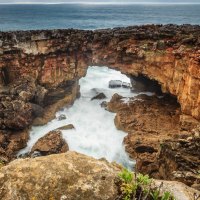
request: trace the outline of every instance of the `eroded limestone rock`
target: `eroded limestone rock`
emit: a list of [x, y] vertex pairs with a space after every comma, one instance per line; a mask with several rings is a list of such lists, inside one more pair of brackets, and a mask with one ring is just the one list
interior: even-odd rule
[[38, 140], [33, 146], [31, 150], [31, 154], [36, 151], [37, 152], [41, 153], [40, 154], [45, 156], [46, 155], [62, 153], [66, 152], [70, 149], [69, 148], [65, 140], [63, 139], [61, 131], [57, 130], [55, 130], [48, 133], [43, 137]]

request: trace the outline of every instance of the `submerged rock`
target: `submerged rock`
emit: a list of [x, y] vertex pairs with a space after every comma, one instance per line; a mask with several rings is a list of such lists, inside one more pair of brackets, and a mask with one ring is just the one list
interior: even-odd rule
[[131, 88], [131, 84], [126, 82], [122, 82], [122, 87], [125, 88]]
[[122, 86], [122, 81], [118, 80], [112, 80], [110, 81], [109, 82], [109, 88], [117, 88]]
[[100, 104], [101, 106], [101, 107], [106, 109], [107, 107], [107, 103], [108, 102], [104, 101]]
[[75, 129], [75, 128], [73, 124], [69, 124], [58, 128], [57, 130], [66, 130]]
[[[8, 165], [0, 169], [0, 199], [11, 200], [30, 200], [34, 199], [45, 200], [51, 199], [58, 200], [62, 199], [71, 200], [112, 200], [119, 199], [119, 181], [118, 175], [121, 170], [119, 165], [109, 163], [104, 159], [97, 160], [93, 158], [74, 152], [69, 152], [62, 154], [43, 157], [24, 159], [19, 159], [12, 162]], [[198, 191], [194, 190], [179, 182], [153, 180], [154, 183], [158, 188], [163, 181], [163, 184], [161, 190], [171, 192], [177, 200], [194, 200], [194, 193], [199, 194]]]
[[66, 142], [62, 137], [62, 135], [61, 131], [57, 130], [55, 130], [50, 132], [43, 137], [38, 140], [34, 145], [31, 150], [31, 154], [32, 154], [37, 151], [38, 152], [42, 155], [56, 154], [61, 153], [67, 152], [69, 149], [69, 148]]
[[93, 100], [99, 100], [107, 98], [106, 97], [106, 95], [104, 93], [100, 93], [98, 94], [92, 98], [90, 99]]
[[58, 120], [61, 121], [66, 119], [66, 115], [62, 114], [58, 116]]

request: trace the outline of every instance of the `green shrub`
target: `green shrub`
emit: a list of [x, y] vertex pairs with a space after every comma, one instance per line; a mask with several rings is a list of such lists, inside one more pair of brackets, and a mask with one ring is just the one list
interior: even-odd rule
[[162, 194], [161, 194], [160, 190], [163, 184], [162, 184], [158, 187], [153, 187], [152, 185], [152, 181], [148, 175], [138, 174], [133, 175], [133, 173], [126, 169], [124, 169], [118, 175], [121, 181], [120, 185], [120, 189], [121, 193], [120, 199], [125, 200], [175, 200], [175, 199], [171, 194], [171, 193], [167, 191]]
[[119, 176], [123, 182], [127, 183], [131, 183], [133, 180], [133, 176], [132, 171], [131, 173], [128, 169], [124, 168], [120, 174], [119, 172]]

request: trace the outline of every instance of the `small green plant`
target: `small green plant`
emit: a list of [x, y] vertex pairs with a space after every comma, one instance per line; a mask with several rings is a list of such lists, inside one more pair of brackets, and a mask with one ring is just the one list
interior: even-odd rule
[[122, 182], [121, 188], [120, 189], [124, 197], [123, 200], [130, 200], [132, 195], [133, 195], [133, 192], [134, 194], [137, 188], [137, 185], [133, 183], [133, 176], [132, 172], [131, 172], [125, 168], [124, 168], [121, 173], [120, 172], [118, 176], [120, 177], [120, 178]]
[[152, 180], [148, 175], [138, 174], [133, 175], [133, 173], [126, 169], [123, 169], [121, 173], [118, 175], [121, 181], [120, 185], [120, 189], [121, 193], [120, 199], [127, 200], [153, 200], [175, 200], [175, 199], [171, 194], [171, 193], [167, 191], [162, 194], [160, 192], [163, 185], [163, 183], [161, 183], [159, 187], [153, 187], [152, 182]]
[[125, 168], [124, 168], [120, 174], [119, 172], [119, 176], [123, 182], [127, 183], [131, 183], [133, 180], [133, 175], [130, 171]]
[[159, 190], [155, 190], [150, 193], [150, 194], [153, 199], [154, 200], [159, 200], [160, 192]]
[[165, 191], [162, 197], [161, 200], [168, 200], [172, 199], [171, 193], [167, 191], [166, 193]]
[[123, 185], [122, 183], [121, 190], [121, 191], [124, 197], [123, 200], [130, 200], [131, 198], [135, 193], [137, 189], [137, 185], [129, 183], [124, 183]]
[[137, 177], [137, 183], [141, 186], [148, 186], [151, 182], [151, 180], [148, 175], [138, 174]]

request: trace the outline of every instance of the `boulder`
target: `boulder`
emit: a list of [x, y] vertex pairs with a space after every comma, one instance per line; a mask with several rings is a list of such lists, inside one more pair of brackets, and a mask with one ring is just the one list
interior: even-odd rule
[[58, 120], [61, 121], [66, 119], [66, 115], [62, 114], [58, 116]]
[[118, 192], [115, 183], [116, 175], [119, 169], [117, 166], [109, 164], [106, 160], [97, 160], [93, 158], [73, 152], [68, 152], [64, 154], [53, 155], [31, 159], [19, 159], [12, 162], [7, 166], [0, 169], [0, 191], [0, 199], [19, 200], [19, 199], [30, 200], [34, 199], [43, 200], [51, 199], [58, 200], [63, 199], [70, 200], [74, 199], [79, 200], [111, 200], [116, 199]]
[[62, 135], [61, 131], [57, 130], [55, 130], [50, 132], [43, 137], [38, 140], [34, 145], [31, 150], [31, 154], [32, 154], [37, 151], [38, 152], [42, 155], [56, 154], [66, 152], [70, 149], [69, 148], [66, 142], [62, 137]]
[[109, 82], [109, 88], [118, 88], [122, 86], [122, 81], [118, 80], [112, 80], [110, 81]]
[[[120, 188], [118, 175], [121, 170], [120, 166], [114, 163], [110, 164], [104, 159], [99, 160], [74, 152], [67, 151], [69, 152], [57, 155], [52, 155], [44, 157], [21, 159], [15, 160], [0, 169], [0, 199], [11, 200], [31, 200], [35, 199], [42, 200], [47, 200], [51, 199], [58, 200], [99, 200], [110, 200], [119, 199], [119, 192]], [[153, 180], [154, 184], [158, 187], [162, 184], [161, 191], [168, 191], [172, 193], [176, 200], [194, 200], [194, 193], [199, 196], [199, 192], [181, 183], [173, 181], [167, 181]]]
[[122, 82], [122, 87], [125, 88], [131, 88], [131, 84], [126, 82]]
[[75, 128], [73, 124], [69, 124], [58, 128], [57, 130], [66, 130], [75, 129]]
[[106, 95], [104, 93], [100, 93], [98, 94], [92, 98], [90, 99], [93, 100], [99, 100], [107, 98], [106, 97]]
[[100, 107], [101, 105], [101, 107], [106, 109], [107, 107], [107, 103], [108, 102], [105, 101], [101, 102]]

